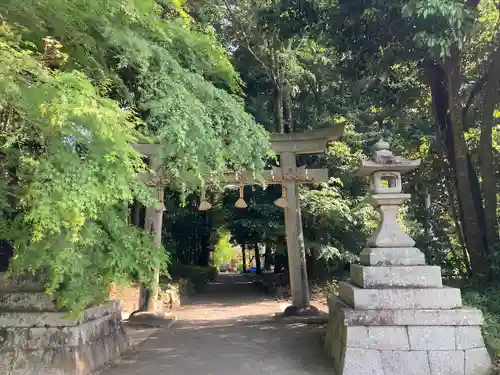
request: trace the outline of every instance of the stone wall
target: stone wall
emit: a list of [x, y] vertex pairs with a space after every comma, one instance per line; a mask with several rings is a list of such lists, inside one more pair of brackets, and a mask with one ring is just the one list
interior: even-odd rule
[[94, 307], [86, 310], [82, 319], [78, 321], [66, 319], [66, 314], [62, 312], [25, 312], [4, 311], [0, 312], [0, 375], [84, 375], [92, 373], [111, 361], [117, 358], [127, 350], [130, 344], [121, 321], [121, 316], [118, 303], [111, 302], [102, 306]]
[[423, 310], [362, 310], [354, 309], [335, 297], [329, 299], [330, 316], [325, 342], [328, 353], [333, 359], [338, 374], [349, 375], [482, 375], [490, 374], [490, 360], [481, 334], [482, 314], [477, 309]]
[[[140, 284], [135, 283], [125, 287], [114, 285], [111, 286], [110, 291], [110, 300], [115, 300], [119, 301], [124, 316], [128, 316], [133, 312], [138, 310], [140, 306], [140, 294], [141, 288]], [[163, 310], [166, 311], [174, 310], [180, 306], [180, 294], [178, 285], [174, 283], [165, 285], [161, 285], [161, 292], [160, 296], [162, 301]]]
[[140, 291], [141, 289], [140, 284], [132, 284], [129, 286], [124, 287], [113, 284], [110, 289], [110, 293], [109, 300], [116, 300], [120, 302], [120, 305], [123, 312], [129, 314], [139, 309], [140, 305]]
[[93, 373], [107, 363], [115, 360], [127, 350], [130, 344], [122, 322], [119, 302], [114, 301], [98, 306], [86, 309], [79, 320], [68, 319], [67, 314], [58, 309], [53, 298], [44, 293], [44, 278], [38, 275], [6, 280], [0, 272], [0, 375], [85, 375]]

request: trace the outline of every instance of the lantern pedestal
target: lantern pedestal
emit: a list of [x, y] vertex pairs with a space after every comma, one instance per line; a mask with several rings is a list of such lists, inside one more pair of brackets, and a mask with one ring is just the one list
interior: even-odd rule
[[360, 174], [371, 176], [371, 203], [380, 214], [380, 225], [367, 242], [367, 247], [360, 254], [361, 265], [351, 265], [351, 283], [340, 283], [338, 297], [332, 296], [329, 300], [329, 319], [325, 343], [329, 355], [333, 358], [337, 375], [489, 375], [491, 371], [491, 361], [481, 334], [482, 314], [478, 309], [463, 308], [460, 289], [443, 287], [440, 267], [426, 265], [424, 254], [414, 246], [415, 242], [397, 223], [398, 208], [410, 195], [401, 194], [401, 173], [410, 171], [419, 165], [419, 161], [409, 161], [392, 155], [386, 142], [379, 142], [372, 159], [363, 163]]
[[[339, 297], [329, 297], [329, 320], [325, 343], [328, 353], [334, 361], [337, 375], [489, 375], [491, 370], [491, 361], [481, 334], [482, 314], [478, 309], [463, 308], [460, 290], [442, 286], [440, 267], [420, 265], [405, 266], [397, 265], [381, 266], [372, 263], [368, 265], [352, 265], [351, 270], [352, 283], [341, 283], [339, 287]], [[380, 249], [365, 249], [366, 252]]]
[[[328, 300], [329, 310], [329, 320], [325, 343], [329, 355], [334, 361], [336, 375], [491, 375], [491, 360], [485, 347], [481, 333], [482, 315], [478, 309], [458, 308], [447, 308], [457, 304], [460, 299], [460, 290], [448, 288], [437, 289], [377, 289], [373, 290], [359, 289], [364, 292], [355, 295], [354, 300], [358, 306], [369, 305], [369, 309], [354, 307], [340, 298], [332, 297]], [[411, 302], [404, 308], [397, 309], [390, 306], [391, 301], [400, 301], [406, 300]], [[380, 296], [384, 302], [373, 308], [370, 304]], [[422, 307], [417, 307], [420, 302]]]

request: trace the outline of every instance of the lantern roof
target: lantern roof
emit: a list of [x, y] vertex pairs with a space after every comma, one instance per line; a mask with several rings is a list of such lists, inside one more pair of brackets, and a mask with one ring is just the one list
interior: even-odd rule
[[407, 173], [419, 167], [422, 159], [410, 160], [403, 157], [394, 155], [390, 148], [390, 143], [381, 139], [375, 145], [370, 159], [365, 159], [361, 161], [361, 165], [355, 173], [356, 176], [369, 176], [378, 171], [397, 172], [402, 174]]

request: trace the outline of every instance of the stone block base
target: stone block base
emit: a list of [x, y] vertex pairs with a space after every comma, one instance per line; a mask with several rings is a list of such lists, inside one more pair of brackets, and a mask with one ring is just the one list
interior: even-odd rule
[[328, 328], [325, 340], [325, 345], [329, 355], [334, 361], [337, 375], [491, 375], [491, 361], [482, 339], [480, 327], [482, 320], [481, 312], [474, 309], [428, 310], [355, 310], [336, 298], [332, 298], [329, 302], [330, 310]]
[[121, 312], [117, 303], [112, 302], [105, 305], [88, 309], [80, 321], [64, 319], [64, 313], [58, 312], [15, 312], [11, 311], [0, 313], [0, 374], [11, 375], [86, 375], [94, 372], [107, 363], [115, 359], [125, 352], [129, 346], [129, 341], [121, 321]]
[[367, 289], [361, 288], [349, 283], [343, 282], [339, 282], [339, 296], [350, 305], [357, 309], [416, 309], [453, 309], [462, 307], [461, 293], [460, 289], [447, 287], [437, 288], [397, 288]]

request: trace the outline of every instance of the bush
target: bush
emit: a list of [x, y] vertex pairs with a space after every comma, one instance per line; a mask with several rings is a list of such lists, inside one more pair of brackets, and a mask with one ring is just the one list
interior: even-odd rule
[[194, 286], [191, 280], [189, 279], [185, 279], [181, 278], [178, 282], [179, 290], [179, 295], [182, 296], [190, 296], [196, 293], [195, 292]]
[[188, 279], [192, 282], [193, 288], [197, 291], [209, 282], [214, 281], [216, 279], [218, 272], [216, 267], [201, 267], [199, 266], [185, 265], [177, 263], [171, 265], [170, 270], [170, 274], [173, 280]]
[[468, 305], [478, 308], [483, 312], [484, 318], [483, 333], [486, 344], [491, 353], [498, 357], [500, 354], [500, 286], [497, 285], [486, 287], [472, 286], [464, 288], [463, 293], [464, 302]]

